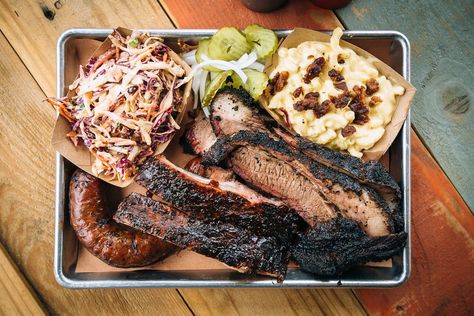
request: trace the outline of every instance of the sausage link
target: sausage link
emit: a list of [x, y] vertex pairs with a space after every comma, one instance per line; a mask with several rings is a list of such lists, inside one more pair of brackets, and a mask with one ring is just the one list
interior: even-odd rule
[[102, 196], [100, 180], [79, 169], [74, 172], [71, 179], [69, 195], [70, 205], [70, 222], [81, 244], [94, 255], [106, 263], [116, 267], [136, 267], [148, 265], [164, 258], [176, 250], [176, 246], [168, 243], [159, 238], [119, 224], [112, 219], [112, 213], [107, 206]]

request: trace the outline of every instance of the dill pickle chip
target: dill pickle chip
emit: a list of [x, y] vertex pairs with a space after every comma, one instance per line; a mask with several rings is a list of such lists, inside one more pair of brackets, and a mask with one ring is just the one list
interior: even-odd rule
[[199, 44], [195, 54], [196, 61], [199, 63], [203, 62], [202, 55], [209, 57], [208, 49], [209, 47], [210, 38], [206, 38], [206, 39], [199, 40]]
[[[207, 38], [199, 41], [199, 43], [195, 56], [197, 62], [199, 63], [203, 62], [202, 54], [209, 58], [211, 58], [209, 55], [209, 44], [211, 40], [211, 38]], [[204, 66], [203, 69], [204, 69], [211, 72], [220, 72], [221, 70], [216, 68], [209, 65], [208, 66]]]
[[248, 53], [252, 49], [252, 45], [248, 42], [246, 36], [239, 30], [233, 27], [224, 27], [217, 31], [212, 37], [208, 48], [209, 54], [212, 59], [225, 60], [225, 61], [238, 60], [243, 54]]
[[275, 33], [271, 30], [265, 28], [257, 24], [253, 24], [245, 27], [244, 33], [247, 39], [253, 46], [253, 48], [256, 52], [259, 60], [264, 60], [271, 56], [275, 51], [278, 45], [278, 39]]
[[203, 107], [208, 106], [209, 106], [218, 90], [223, 87], [226, 82], [226, 80], [230, 75], [231, 77], [232, 71], [230, 70], [226, 71], [224, 71], [220, 73], [219, 73], [214, 77], [206, 88], [204, 96], [201, 103]]
[[252, 69], [244, 69], [243, 71], [247, 76], [247, 80], [244, 85], [245, 90], [250, 93], [250, 94], [255, 101], [260, 97], [267, 86], [269, 77], [265, 73]]
[[228, 86], [236, 88], [243, 86], [241, 78], [233, 71], [231, 75], [226, 81], [225, 85]]

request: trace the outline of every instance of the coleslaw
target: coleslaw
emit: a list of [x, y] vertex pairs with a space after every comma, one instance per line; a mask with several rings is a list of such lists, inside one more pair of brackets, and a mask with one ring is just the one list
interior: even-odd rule
[[122, 181], [128, 180], [136, 174], [138, 166], [148, 157], [153, 155], [158, 145], [167, 142], [180, 127], [175, 120], [183, 102], [182, 86], [191, 80], [192, 74], [186, 75], [186, 70], [169, 56], [170, 48], [165, 45], [160, 38], [150, 36], [146, 33], [133, 32], [130, 36], [124, 37], [115, 29], [108, 39], [112, 42], [111, 48], [96, 58], [91, 58], [87, 64], [79, 67], [79, 76], [68, 88], [76, 93], [73, 97], [55, 98], [48, 98], [47, 101], [56, 108], [61, 115], [70, 122], [72, 129], [67, 135], [76, 146], [82, 142], [95, 158], [92, 168], [94, 175], [103, 174]]

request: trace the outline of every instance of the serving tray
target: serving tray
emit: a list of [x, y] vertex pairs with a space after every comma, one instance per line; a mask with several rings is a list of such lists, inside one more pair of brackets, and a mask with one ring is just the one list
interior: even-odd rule
[[[149, 270], [114, 272], [75, 272], [79, 247], [78, 242], [69, 223], [68, 194], [68, 185], [70, 177], [76, 167], [59, 154], [56, 154], [56, 183], [54, 272], [57, 283], [68, 288], [97, 288], [136, 287], [140, 288], [159, 287], [271, 287], [279, 288], [310, 287], [320, 288], [337, 287], [397, 287], [408, 279], [410, 272], [410, 194], [410, 114], [389, 151], [389, 171], [400, 185], [403, 196], [402, 202], [405, 230], [408, 234], [408, 242], [402, 254], [393, 258], [392, 268], [361, 266], [355, 267], [338, 277], [326, 277], [316, 276], [296, 268], [289, 268], [285, 281], [278, 284], [274, 278], [255, 275], [242, 274], [232, 270], [197, 270], [163, 271]], [[408, 39], [401, 33], [394, 31], [345, 31], [343, 39], [363, 48], [389, 65], [403, 76], [406, 80], [410, 81], [410, 47]], [[67, 74], [74, 73], [69, 59], [76, 46], [81, 44], [80, 39], [94, 39], [103, 40], [113, 29], [71, 29], [64, 32], [60, 37], [57, 44], [57, 97], [63, 97], [67, 92], [67, 86], [73, 78], [69, 78]], [[155, 36], [163, 37], [168, 44], [173, 47], [179, 38], [198, 38], [212, 36], [216, 30], [168, 30], [151, 29], [144, 30]], [[292, 30], [275, 31], [279, 37], [287, 36]]]

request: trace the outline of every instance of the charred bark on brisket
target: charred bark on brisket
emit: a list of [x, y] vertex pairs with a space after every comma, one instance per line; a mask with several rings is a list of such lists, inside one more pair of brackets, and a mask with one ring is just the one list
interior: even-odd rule
[[[219, 164], [235, 150], [240, 147], [245, 146], [252, 147], [265, 152], [282, 161], [291, 165], [297, 173], [303, 175], [313, 183], [330, 203], [334, 204], [343, 216], [355, 219], [372, 235], [382, 235], [394, 231], [393, 221], [389, 207], [383, 198], [371, 188], [361, 184], [353, 178], [324, 165], [295, 150], [279, 138], [272, 138], [268, 134], [257, 131], [241, 131], [231, 136], [225, 136], [219, 137], [215, 144], [204, 154], [202, 163], [206, 165]], [[236, 161], [231, 159], [234, 172], [242, 177], [240, 168], [235, 167]], [[269, 191], [268, 193], [281, 197], [284, 192], [275, 192]], [[250, 184], [257, 186], [261, 183], [252, 182], [253, 178], [249, 178]], [[314, 225], [315, 221], [310, 219], [309, 224]], [[300, 208], [299, 215], [304, 216]], [[268, 188], [260, 187], [263, 191]]]
[[278, 236], [281, 240], [288, 240], [296, 229], [304, 225], [295, 211], [280, 201], [269, 199], [261, 195], [240, 183], [236, 182], [221, 182], [200, 177], [184, 170], [171, 163], [163, 156], [151, 157], [142, 165], [136, 178], [137, 183], [145, 187], [151, 192], [182, 211], [186, 212], [199, 219], [214, 218], [254, 230], [257, 234]]
[[404, 232], [378, 237], [369, 237], [362, 231], [356, 223], [344, 218], [337, 218], [329, 221], [318, 223], [315, 227], [311, 229], [306, 233], [301, 235], [301, 239], [292, 250], [292, 255], [298, 263], [302, 269], [319, 275], [332, 276], [339, 275], [355, 265], [362, 264], [372, 261], [376, 262], [388, 259], [401, 252], [405, 246], [407, 239], [407, 234]]
[[147, 233], [151, 235], [159, 237], [180, 247], [190, 249], [206, 256], [214, 258], [242, 272], [262, 274], [277, 277], [280, 282], [285, 278], [289, 256], [289, 249], [288, 244], [283, 244], [275, 236], [258, 236], [253, 232], [233, 224], [212, 219], [200, 220], [145, 196], [133, 192], [121, 202], [114, 217], [117, 222]]

